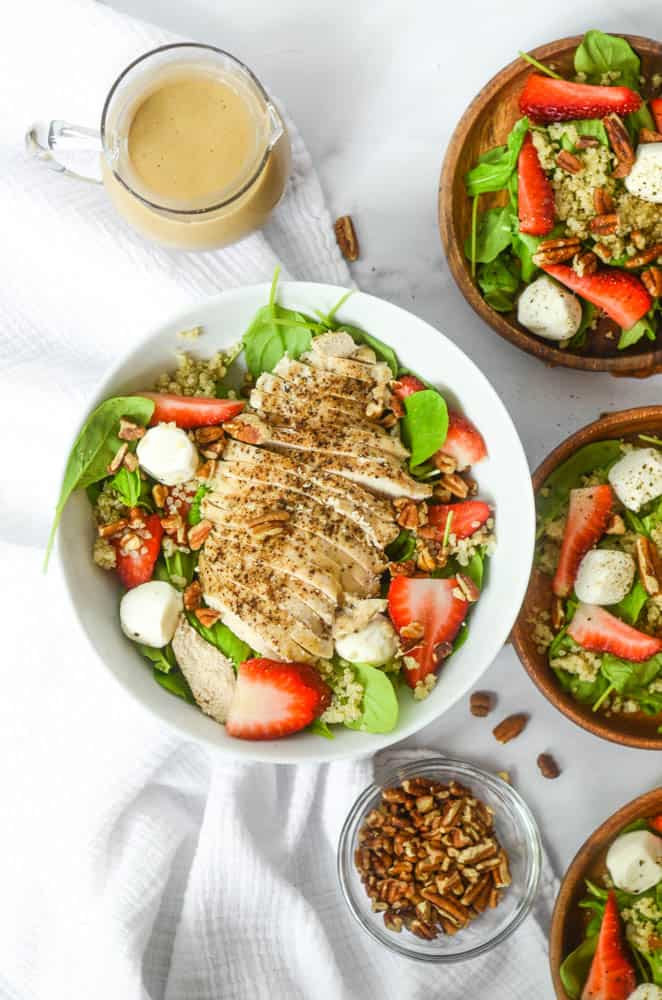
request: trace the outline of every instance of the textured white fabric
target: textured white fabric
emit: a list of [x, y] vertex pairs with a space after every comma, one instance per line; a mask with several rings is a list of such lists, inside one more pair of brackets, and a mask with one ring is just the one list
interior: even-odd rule
[[0, 107], [0, 355], [3, 406], [0, 547], [3, 569], [3, 677], [0, 701], [0, 887], [0, 996], [9, 1000], [199, 1000], [327, 998], [540, 998], [549, 994], [544, 932], [555, 883], [547, 868], [536, 914], [497, 952], [472, 964], [439, 970], [396, 959], [360, 934], [337, 892], [335, 845], [344, 815], [372, 772], [368, 762], [297, 768], [229, 765], [172, 735], [132, 702], [99, 670], [62, 597], [60, 575], [40, 576], [40, 563], [61, 461], [77, 420], [101, 373], [141, 332], [181, 306], [229, 286], [269, 279], [277, 259], [291, 276], [348, 284], [349, 274], [335, 246], [321, 191], [303, 142], [293, 126], [294, 173], [287, 196], [266, 230], [223, 252], [185, 255], [148, 247], [113, 214], [100, 189], [48, 173], [23, 153], [24, 128], [39, 114], [94, 125], [107, 87], [133, 56], [168, 39], [164, 33], [82, 0], [22, 1], [12, 5], [12, 26], [5, 39]]

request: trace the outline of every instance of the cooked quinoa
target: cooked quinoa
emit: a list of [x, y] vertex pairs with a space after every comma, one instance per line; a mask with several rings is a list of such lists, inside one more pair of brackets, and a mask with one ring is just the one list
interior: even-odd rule
[[426, 699], [434, 688], [437, 682], [437, 675], [432, 673], [426, 676], [423, 680], [418, 682], [415, 686], [413, 694], [414, 699], [418, 701]]
[[456, 559], [459, 564], [464, 567], [468, 565], [473, 555], [483, 548], [487, 556], [493, 555], [496, 548], [496, 538], [494, 532], [494, 518], [490, 518], [480, 528], [467, 538], [459, 539], [450, 531], [448, 541], [449, 554]]
[[602, 659], [601, 655], [594, 654], [575, 645], [572, 650], [560, 650], [558, 655], [550, 659], [550, 664], [553, 669], [561, 669], [578, 676], [581, 681], [592, 682], [596, 679]]
[[103, 486], [93, 507], [93, 514], [97, 524], [109, 524], [118, 520], [124, 518], [128, 515], [128, 508], [124, 504], [115, 489], [111, 485], [110, 481], [106, 481]]
[[166, 372], [159, 376], [155, 385], [156, 391], [189, 396], [214, 397], [216, 395], [217, 385], [226, 375], [229, 362], [236, 355], [231, 352], [218, 352], [209, 358], [205, 359], [199, 359], [186, 352], [178, 352], [176, 356], [177, 360], [177, 368], [175, 372]]
[[647, 896], [635, 901], [631, 907], [623, 909], [622, 916], [626, 923], [626, 939], [638, 950], [646, 952], [650, 951], [649, 939], [657, 934], [657, 927], [662, 918], [662, 912], [651, 897]]
[[357, 681], [356, 676], [350, 665], [344, 662], [338, 664], [323, 659], [317, 664], [317, 668], [332, 691], [332, 698], [330, 704], [321, 717], [321, 721], [328, 724], [335, 724], [355, 721], [361, 716], [364, 687]]
[[94, 543], [93, 548], [93, 560], [96, 565], [105, 570], [111, 570], [115, 568], [117, 563], [116, 551], [113, 545], [106, 539], [102, 538], [97, 538]]

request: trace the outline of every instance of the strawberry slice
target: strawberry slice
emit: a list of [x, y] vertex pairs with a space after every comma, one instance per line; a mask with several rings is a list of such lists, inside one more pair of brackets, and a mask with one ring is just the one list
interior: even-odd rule
[[600, 539], [606, 527], [612, 512], [614, 498], [611, 485], [606, 484], [598, 486], [570, 490], [569, 509], [558, 564], [552, 587], [554, 594], [560, 597], [567, 597], [572, 591], [578, 568], [583, 557]]
[[627, 330], [646, 314], [651, 307], [653, 300], [641, 281], [634, 275], [615, 268], [603, 269], [591, 274], [580, 276], [570, 266], [563, 264], [548, 264], [541, 267], [545, 272], [593, 304], [600, 308], [621, 327]]
[[662, 651], [662, 640], [641, 632], [610, 613], [600, 606], [580, 603], [567, 630], [572, 639], [585, 649], [594, 652], [607, 652], [625, 660], [640, 662], [649, 659]]
[[463, 539], [471, 536], [486, 522], [491, 515], [491, 510], [486, 502], [475, 500], [450, 504], [431, 504], [428, 508], [428, 523], [437, 529], [438, 540], [442, 540], [445, 534], [448, 518], [452, 514], [449, 530], [457, 539]]
[[662, 97], [660, 97], [650, 101], [650, 109], [653, 115], [656, 125], [657, 132], [662, 132]]
[[288, 663], [262, 658], [255, 658], [243, 662], [239, 667], [235, 691], [226, 725], [227, 732], [234, 737], [253, 740], [268, 740], [290, 735], [303, 729], [316, 719], [329, 705], [333, 692], [313, 667], [303, 663]]
[[627, 87], [599, 86], [554, 79], [537, 73], [529, 75], [519, 101], [520, 112], [538, 123], [542, 123], [578, 119], [603, 118], [609, 113], [626, 114], [639, 109], [642, 103], [641, 97], [635, 92]]
[[424, 390], [426, 387], [422, 381], [413, 375], [407, 374], [397, 379], [393, 386], [392, 390], [394, 395], [401, 400], [403, 400], [416, 392]]
[[518, 158], [518, 208], [520, 232], [540, 236], [548, 234], [554, 228], [555, 208], [553, 188], [542, 167], [530, 131], [526, 136]]
[[653, 817], [648, 818], [648, 824], [657, 832], [662, 834], [662, 813]]
[[398, 632], [414, 622], [421, 623], [425, 633], [417, 645], [407, 650], [406, 655], [415, 658], [418, 668], [405, 670], [405, 680], [412, 689], [429, 674], [438, 670], [442, 662], [452, 651], [451, 644], [467, 614], [469, 605], [467, 601], [457, 596], [458, 586], [456, 578], [442, 579], [419, 577], [394, 576], [391, 582], [388, 594], [388, 607], [391, 621]]
[[[145, 516], [140, 513], [145, 525], [145, 532], [152, 536], [148, 538], [141, 538], [141, 548], [123, 553], [121, 536], [117, 541], [113, 540], [116, 551], [116, 571], [124, 586], [129, 589], [149, 581], [152, 577], [155, 564], [160, 553], [161, 541], [164, 532], [159, 515], [155, 514]], [[143, 547], [147, 552], [142, 552]]]
[[454, 411], [449, 411], [449, 425], [447, 435], [443, 445], [440, 450], [442, 454], [452, 457], [456, 462], [459, 472], [487, 457], [488, 453], [484, 439], [475, 426], [464, 416]]
[[614, 891], [610, 890], [605, 907], [596, 949], [585, 985], [580, 1000], [626, 1000], [635, 989], [637, 984], [635, 970], [627, 955], [623, 942], [620, 916]]
[[138, 395], [154, 400], [155, 408], [150, 422], [150, 426], [163, 422], [173, 422], [182, 429], [189, 429], [216, 425], [232, 418], [243, 410], [245, 403], [242, 401], [204, 397], [192, 397], [151, 392], [142, 392]]

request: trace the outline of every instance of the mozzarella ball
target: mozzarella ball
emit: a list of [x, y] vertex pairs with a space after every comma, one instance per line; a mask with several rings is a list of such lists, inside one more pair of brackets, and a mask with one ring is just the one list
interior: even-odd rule
[[197, 471], [199, 462], [197, 449], [188, 436], [186, 432], [172, 423], [162, 423], [148, 429], [137, 445], [137, 456], [140, 465], [148, 475], [165, 485], [172, 486], [192, 479]]
[[662, 879], [662, 838], [646, 830], [637, 830], [619, 836], [609, 848], [606, 859], [606, 865], [614, 885], [618, 888], [631, 893], [640, 893], [657, 885]]
[[630, 172], [625, 179], [625, 187], [632, 194], [650, 203], [662, 204], [662, 142], [643, 143], [638, 146], [634, 163]]
[[518, 321], [533, 333], [548, 340], [559, 341], [570, 339], [578, 330], [582, 317], [582, 307], [575, 295], [555, 282], [548, 275], [543, 275], [527, 286], [519, 297], [518, 304]]
[[390, 622], [382, 615], [378, 615], [361, 630], [336, 640], [335, 646], [338, 656], [352, 663], [363, 663], [374, 666], [380, 666], [386, 664], [395, 654], [398, 647], [397, 636]]
[[575, 583], [575, 590], [578, 600], [587, 604], [602, 605], [616, 604], [628, 594], [632, 586], [636, 567], [633, 557], [625, 552], [603, 549], [592, 549], [584, 556], [579, 566]]
[[662, 454], [652, 448], [630, 450], [617, 462], [612, 466], [608, 474], [608, 479], [620, 501], [629, 509], [636, 512], [644, 505], [662, 495]]
[[170, 584], [164, 581], [152, 580], [129, 590], [123, 597], [120, 604], [120, 621], [122, 630], [129, 639], [142, 644], [161, 649], [171, 641], [176, 630], [182, 607], [182, 595]]

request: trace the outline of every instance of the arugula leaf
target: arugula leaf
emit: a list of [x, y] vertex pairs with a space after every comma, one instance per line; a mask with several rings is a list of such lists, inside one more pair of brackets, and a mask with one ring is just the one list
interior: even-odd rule
[[506, 187], [510, 178], [516, 167], [519, 154], [529, 127], [529, 120], [525, 116], [516, 122], [508, 137], [506, 146], [497, 147], [484, 154], [479, 158], [477, 166], [466, 174], [465, 183], [468, 195], [472, 197], [483, 193], [499, 191]]
[[569, 1000], [579, 1000], [585, 983], [588, 977], [589, 971], [597, 945], [598, 935], [594, 934], [586, 939], [572, 952], [564, 959], [559, 969], [559, 973], [564, 989], [568, 996]]
[[192, 526], [198, 525], [201, 519], [200, 506], [201, 500], [211, 491], [211, 487], [201, 484], [198, 488], [193, 498], [188, 515], [188, 523]]
[[612, 82], [639, 91], [640, 60], [628, 42], [623, 38], [606, 34], [597, 30], [589, 30], [575, 52], [574, 65], [576, 73], [584, 74], [588, 83], [600, 84], [605, 73], [618, 73], [619, 77]]
[[640, 580], [637, 577], [629, 593], [616, 605], [611, 608], [611, 611], [618, 617], [624, 620], [631, 625], [635, 625], [644, 606], [648, 600], [648, 596]]
[[356, 721], [344, 723], [348, 728], [365, 732], [378, 733], [388, 733], [394, 729], [398, 721], [399, 705], [393, 684], [386, 673], [382, 669], [360, 663], [351, 665], [358, 681], [364, 688], [362, 704], [362, 714]]
[[124, 397], [114, 397], [104, 401], [89, 416], [80, 431], [72, 447], [67, 463], [45, 554], [44, 571], [47, 567], [57, 530], [63, 511], [70, 496], [76, 489], [84, 489], [108, 476], [108, 466], [122, 443], [117, 436], [120, 419], [126, 417], [146, 426], [154, 411], [154, 400], [136, 396]]
[[179, 697], [193, 705], [198, 706], [186, 679], [179, 669], [164, 673], [155, 666], [153, 669], [153, 675], [156, 682], [170, 693]]
[[519, 263], [508, 253], [502, 253], [495, 260], [479, 266], [477, 280], [486, 302], [495, 310], [501, 312], [510, 312], [515, 307], [515, 297], [520, 284]]
[[511, 246], [512, 214], [512, 208], [509, 204], [500, 208], [494, 208], [486, 210], [479, 218], [475, 235], [475, 247], [472, 235], [468, 238], [465, 247], [465, 252], [468, 258], [474, 260], [478, 263], [487, 263], [492, 261], [505, 249]]
[[413, 556], [416, 548], [416, 538], [409, 530], [402, 529], [396, 539], [386, 547], [385, 552], [391, 562], [404, 562]]
[[405, 415], [402, 419], [401, 428], [404, 440], [411, 452], [410, 463], [411, 468], [420, 465], [438, 451], [445, 441], [448, 429], [448, 412], [445, 400], [436, 390], [424, 389], [406, 397], [404, 401]]
[[519, 258], [521, 266], [521, 279], [526, 283], [530, 283], [539, 268], [533, 261], [533, 257], [537, 250], [542, 238], [523, 233], [519, 231], [519, 223], [516, 217], [513, 218], [513, 230], [511, 236], [512, 251]]
[[579, 449], [568, 459], [554, 470], [545, 482], [537, 497], [536, 504], [539, 517], [545, 522], [556, 516], [568, 498], [571, 489], [579, 486], [582, 475], [593, 473], [597, 469], [609, 466], [621, 457], [620, 440], [606, 440], [589, 444]]
[[171, 644], [167, 644], [164, 648], [156, 648], [142, 644], [137, 644], [140, 652], [144, 656], [154, 664], [154, 668], [163, 673], [167, 674], [177, 667], [177, 662]]
[[248, 645], [237, 637], [226, 625], [218, 621], [210, 628], [205, 627], [192, 612], [186, 612], [187, 619], [193, 628], [208, 642], [216, 648], [234, 663], [236, 669], [240, 664], [251, 657], [252, 651]]

